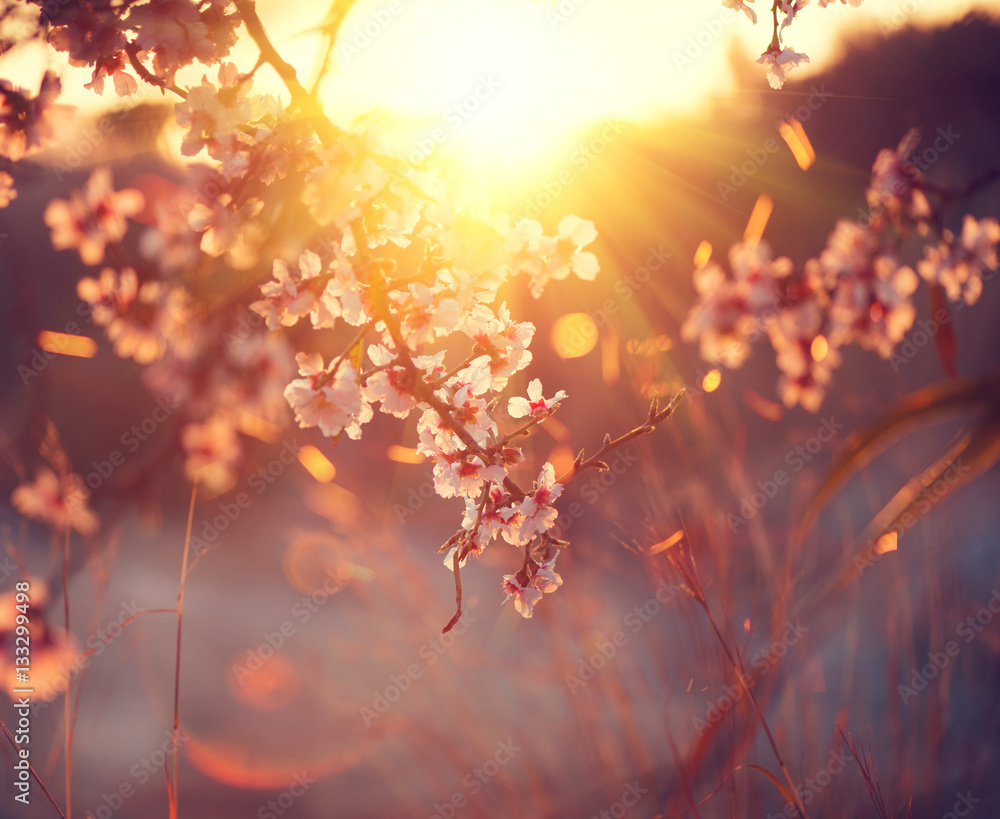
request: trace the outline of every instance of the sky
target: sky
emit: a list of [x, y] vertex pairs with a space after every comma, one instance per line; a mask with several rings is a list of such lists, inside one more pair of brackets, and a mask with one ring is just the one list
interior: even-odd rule
[[[711, 96], [733, 92], [733, 76], [728, 60], [736, 44], [750, 63], [769, 45], [770, 13], [766, 0], [749, 0], [759, 18], [756, 26], [741, 12], [726, 9], [717, 0], [358, 0], [344, 22], [331, 69], [319, 91], [332, 117], [344, 122], [377, 108], [422, 122], [408, 137], [418, 141], [438, 129], [452, 140], [510, 159], [537, 157], [554, 149], [567, 134], [610, 117], [643, 122], [696, 109]], [[911, 21], [922, 26], [958, 19], [974, 7], [1000, 13], [998, 0], [864, 0], [858, 8], [838, 2], [824, 9], [811, 2], [786, 33], [786, 43], [810, 56], [810, 64], [797, 70], [800, 78], [822, 70], [838, 58], [843, 38], [880, 37]], [[317, 29], [330, 6], [326, 3], [261, 0], [258, 11], [276, 47], [310, 85], [315, 78], [324, 42]], [[12, 76], [28, 87], [41, 70], [40, 49], [22, 48], [0, 60], [0, 76]], [[110, 82], [102, 100], [81, 87], [88, 74], [63, 64], [60, 70], [81, 82], [66, 82], [66, 101], [88, 110], [116, 103]], [[244, 40], [231, 55], [240, 69], [249, 70], [256, 59], [255, 46]], [[257, 76], [254, 91], [284, 92], [276, 75], [264, 69]], [[205, 69], [196, 65], [181, 75], [181, 82], [197, 83]], [[759, 69], [761, 87], [767, 89], [763, 68]]]

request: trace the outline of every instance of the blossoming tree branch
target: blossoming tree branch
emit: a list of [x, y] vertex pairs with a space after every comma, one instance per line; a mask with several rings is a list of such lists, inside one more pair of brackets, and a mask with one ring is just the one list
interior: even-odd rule
[[[155, 199], [136, 190], [116, 190], [110, 167], [97, 168], [82, 189], [49, 203], [43, 215], [55, 249], [74, 251], [93, 271], [76, 289], [118, 354], [141, 365], [146, 387], [177, 410], [183, 421], [178, 442], [191, 483], [222, 493], [235, 485], [245, 455], [241, 434], [258, 422], [286, 425], [289, 406], [299, 427], [315, 427], [331, 439], [359, 438], [376, 410], [402, 419], [417, 413], [418, 451], [433, 460], [435, 492], [464, 503], [460, 526], [440, 550], [455, 578], [458, 607], [450, 628], [461, 614], [461, 567], [497, 538], [521, 550], [501, 586], [520, 614], [529, 618], [538, 599], [562, 585], [554, 566], [562, 542], [551, 535], [563, 486], [585, 468], [606, 469], [603, 457], [621, 443], [650, 432], [673, 413], [682, 393], [652, 405], [644, 422], [615, 439], [609, 434], [592, 457], [581, 451], [565, 475], [546, 462], [530, 483], [515, 473], [524, 457], [517, 440], [559, 409], [567, 394], [531, 379], [525, 395], [509, 394], [510, 378], [531, 366], [534, 326], [513, 316], [501, 292], [523, 280], [536, 299], [550, 281], [598, 276], [595, 224], [566, 215], [549, 235], [538, 221], [513, 218], [462, 192], [431, 159], [414, 169], [371, 121], [352, 128], [336, 124], [272, 44], [250, 0], [28, 1], [5, 5], [2, 21], [92, 71], [86, 87], [96, 94], [134, 95], [142, 83], [172, 100], [182, 154], [201, 163], [189, 169], [189, 183]], [[944, 229], [941, 208], [956, 194], [937, 189], [907, 161], [919, 137], [913, 132], [874, 163], [868, 225], [840, 222], [825, 250], [799, 273], [756, 235], [731, 249], [732, 274], [705, 258], [694, 274], [699, 297], [682, 331], [707, 360], [739, 366], [754, 328], [764, 327], [777, 353], [784, 403], [817, 409], [843, 346], [854, 341], [888, 358], [915, 318], [911, 298], [919, 277], [896, 259], [899, 245], [909, 233], [938, 237], [917, 268], [939, 299], [977, 300], [984, 268], [995, 267], [1000, 225], [968, 216], [959, 237]], [[0, 207], [15, 199], [14, 165], [55, 139], [62, 80], [50, 70], [35, 89], [0, 83]], [[44, 465], [15, 490], [12, 503], [25, 515], [92, 538], [101, 525], [68, 458], [48, 448]], [[808, 58], [784, 43], [808, 0], [775, 0], [771, 7], [772, 38], [760, 59], [771, 87], [779, 90], [788, 72]], [[253, 91], [255, 73], [266, 64], [285, 82], [287, 101]], [[264, 272], [248, 291], [226, 295], [212, 284], [232, 271]], [[241, 35], [257, 44], [256, 64], [240, 67], [227, 58]], [[266, 332], [238, 334], [249, 308], [265, 319]], [[193, 64], [206, 68], [200, 82], [185, 84], [178, 75]], [[129, 220], [140, 217], [148, 227], [126, 248]], [[758, 21], [747, 1], [723, 0], [722, 4]]]

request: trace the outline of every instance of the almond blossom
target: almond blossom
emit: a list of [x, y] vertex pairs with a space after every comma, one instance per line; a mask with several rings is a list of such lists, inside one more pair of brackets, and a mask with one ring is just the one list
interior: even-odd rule
[[501, 390], [505, 387], [510, 376], [527, 367], [532, 360], [532, 352], [528, 349], [536, 328], [529, 322], [513, 322], [508, 306], [504, 301], [495, 314], [484, 305], [466, 319], [460, 329], [475, 341], [474, 351], [488, 357], [493, 389]]
[[919, 142], [920, 134], [918, 129], [912, 128], [903, 138], [895, 150], [882, 149], [873, 164], [871, 184], [865, 195], [871, 211], [870, 222], [873, 228], [878, 228], [883, 213], [895, 220], [903, 219], [910, 223], [917, 223], [928, 219], [931, 214], [930, 205], [920, 186], [925, 182], [921, 171], [909, 158]]
[[83, 86], [94, 91], [99, 95], [103, 94], [106, 77], [111, 77], [116, 93], [120, 97], [130, 96], [138, 91], [138, 84], [135, 78], [125, 71], [127, 58], [123, 50], [98, 61], [95, 67], [91, 81]]
[[771, 88], [777, 90], [782, 88], [788, 72], [802, 63], [809, 62], [808, 56], [797, 52], [789, 47], [783, 48], [775, 42], [756, 61], [768, 68], [767, 78]]
[[373, 411], [369, 403], [363, 399], [357, 380], [357, 374], [352, 364], [344, 359], [333, 363], [330, 368], [324, 368], [321, 353], [310, 354], [298, 353], [296, 358], [302, 378], [293, 380], [285, 390], [285, 398], [294, 410], [296, 421], [304, 428], [318, 426], [324, 435], [334, 437], [345, 431], [351, 439], [358, 439], [361, 435], [361, 426], [373, 418]]
[[113, 343], [116, 355], [125, 358], [132, 358], [141, 364], [149, 364], [161, 358], [170, 343], [177, 351], [190, 350], [188, 295], [181, 287], [170, 288], [161, 281], [148, 281], [139, 286], [135, 269], [125, 268], [119, 274], [110, 268], [104, 268], [99, 279], [85, 278], [78, 282], [77, 291], [80, 298], [89, 304], [95, 324], [105, 327], [108, 339]]
[[583, 280], [591, 281], [596, 277], [599, 267], [596, 255], [582, 249], [593, 242], [597, 235], [594, 223], [574, 216], [566, 216], [559, 223], [557, 237], [546, 237], [539, 222], [528, 219], [521, 219], [509, 234], [508, 246], [515, 259], [515, 271], [529, 274], [532, 297], [539, 297], [549, 280], [563, 280], [572, 272]]
[[993, 219], [976, 220], [972, 215], [965, 215], [962, 230], [957, 239], [951, 231], [946, 230], [942, 233], [944, 241], [936, 246], [929, 245], [925, 247], [924, 259], [918, 263], [918, 271], [925, 280], [935, 282], [943, 287], [950, 300], [974, 304], [982, 293], [984, 269], [995, 270], [998, 262], [997, 245], [1000, 240], [1000, 223]]
[[769, 312], [781, 299], [778, 281], [789, 276], [793, 266], [785, 256], [773, 261], [771, 247], [764, 241], [738, 243], [730, 249], [729, 258], [734, 277], [729, 279], [720, 264], [710, 261], [694, 272], [694, 285], [698, 293], [698, 299], [681, 328], [682, 339], [689, 341], [699, 340], [702, 357], [707, 361], [738, 369], [749, 354], [751, 341]]
[[44, 211], [44, 221], [52, 229], [52, 244], [57, 250], [77, 248], [84, 265], [96, 265], [104, 259], [106, 245], [117, 243], [124, 238], [128, 225], [126, 219], [142, 211], [144, 199], [138, 190], [127, 189], [117, 192], [112, 189], [111, 170], [103, 166], [92, 173], [84, 189], [72, 191], [71, 200], [53, 199]]
[[533, 615], [533, 609], [535, 605], [543, 596], [543, 591], [535, 587], [522, 571], [515, 574], [503, 575], [502, 589], [505, 595], [504, 602], [512, 598], [514, 602], [515, 609], [523, 618], [530, 619]]
[[235, 485], [238, 475], [237, 469], [242, 459], [242, 449], [230, 419], [221, 413], [217, 413], [203, 423], [193, 423], [185, 426], [181, 434], [181, 441], [185, 454], [185, 476], [193, 483], [198, 483], [214, 494], [220, 494], [229, 490]]
[[527, 568], [513, 575], [505, 575], [503, 579], [503, 590], [506, 596], [504, 602], [513, 597], [516, 611], [526, 619], [532, 617], [534, 607], [544, 594], [552, 592], [562, 585], [562, 578], [553, 570], [558, 552], [549, 560], [541, 565], [529, 559]]
[[511, 397], [508, 403], [508, 414], [513, 418], [521, 418], [527, 416], [534, 418], [541, 418], [549, 415], [567, 395], [565, 391], [560, 390], [551, 399], [545, 399], [542, 394], [542, 387], [540, 379], [535, 378], [529, 383], [527, 391], [528, 399], [519, 396]]
[[13, 200], [17, 198], [17, 192], [14, 186], [14, 181], [12, 176], [5, 172], [0, 172], [0, 208], [7, 207]]
[[555, 481], [554, 466], [547, 461], [540, 472], [533, 491], [529, 494], [514, 508], [523, 518], [517, 537], [518, 545], [530, 542], [536, 535], [544, 533], [554, 525], [558, 515], [557, 511], [552, 505], [562, 492], [563, 486]]
[[[435, 481], [436, 492], [443, 498], [458, 497], [477, 498], [484, 483], [489, 482], [501, 484], [507, 475], [503, 465], [485, 463], [480, 456], [471, 456], [442, 465], [440, 480]], [[437, 466], [434, 473], [437, 474]]]
[[27, 517], [42, 521], [59, 531], [69, 527], [84, 535], [94, 534], [98, 527], [98, 518], [88, 506], [89, 494], [83, 485], [82, 479], [73, 472], [58, 478], [50, 468], [42, 467], [36, 473], [35, 482], [22, 484], [13, 491], [11, 501], [14, 508]]
[[[752, 24], [756, 25], [757, 19], [755, 11], [751, 8], [742, 0], [722, 0], [723, 7], [733, 10], [743, 11]], [[754, 2], [754, 0], [747, 0], [747, 2]]]
[[815, 299], [807, 299], [792, 307], [780, 312], [775, 321], [769, 323], [767, 330], [776, 354], [776, 363], [782, 374], [779, 379], [778, 389], [785, 406], [790, 408], [799, 405], [811, 412], [818, 411], [832, 377], [832, 372], [843, 360], [836, 347], [820, 347], [825, 351], [819, 359], [814, 352], [814, 343], [821, 332], [826, 315]]
[[[268, 329], [276, 329], [281, 326], [293, 326], [301, 317], [310, 313], [316, 305], [317, 297], [309, 288], [301, 288], [292, 278], [285, 260], [277, 259], [273, 263], [273, 272], [274, 280], [260, 286], [263, 299], [253, 302], [249, 308], [265, 318]], [[299, 263], [305, 277], [311, 270], [313, 276], [318, 272], [318, 258], [314, 267], [311, 257], [307, 257], [303, 254], [304, 259]]]
[[915, 319], [915, 309], [910, 299], [919, 282], [912, 268], [900, 265], [892, 252], [880, 247], [874, 235], [854, 222], [840, 220], [819, 260], [826, 279], [831, 285], [830, 302], [831, 327], [830, 340], [835, 347], [857, 341], [866, 349], [876, 350], [884, 359], [890, 357], [893, 348], [903, 337]]
[[15, 162], [53, 139], [55, 135], [55, 113], [58, 107], [53, 104], [61, 89], [60, 81], [54, 72], [48, 70], [43, 77], [37, 95], [31, 97], [26, 89], [13, 86], [8, 80], [0, 80], [0, 154]]
[[249, 119], [252, 109], [250, 100], [240, 92], [248, 89], [252, 83], [251, 79], [239, 73], [233, 63], [223, 63], [218, 70], [218, 88], [203, 76], [200, 86], [194, 86], [188, 91], [186, 99], [175, 106], [175, 115], [178, 125], [188, 130], [181, 144], [181, 152], [186, 156], [195, 156], [205, 147], [213, 158], [225, 159], [233, 154], [237, 148], [240, 125]]

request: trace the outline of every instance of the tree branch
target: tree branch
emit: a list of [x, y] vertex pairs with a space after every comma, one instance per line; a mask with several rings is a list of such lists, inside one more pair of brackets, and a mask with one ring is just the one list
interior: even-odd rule
[[255, 0], [235, 0], [235, 4], [250, 36], [258, 47], [262, 59], [273, 67], [285, 84], [291, 95], [293, 104], [299, 107], [310, 121], [324, 145], [330, 145], [335, 142], [340, 131], [328, 118], [314, 96], [299, 82], [295, 69], [281, 57], [272, 44], [257, 13]]
[[677, 408], [685, 392], [683, 387], [671, 400], [664, 410], [658, 410], [658, 401], [655, 397], [651, 403], [649, 416], [646, 422], [616, 439], [612, 440], [609, 434], [605, 436], [601, 449], [596, 454], [585, 460], [583, 458], [584, 450], [579, 452], [571, 469], [557, 479], [557, 483], [564, 484], [586, 468], [595, 467], [602, 471], [608, 468], [601, 460], [603, 456], [630, 440], [653, 431], [657, 425], [671, 416]]

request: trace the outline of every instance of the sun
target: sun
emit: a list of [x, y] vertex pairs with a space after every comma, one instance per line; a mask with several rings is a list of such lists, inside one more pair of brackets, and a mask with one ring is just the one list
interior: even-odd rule
[[[430, 0], [411, 3], [398, 2], [358, 5], [344, 22], [334, 55], [335, 67], [324, 89], [324, 100], [341, 111], [364, 111], [378, 106], [402, 140], [402, 154], [411, 162], [431, 153], [523, 172], [569, 146], [566, 141], [602, 120], [641, 116], [662, 108], [665, 93], [677, 103], [698, 93], [698, 89], [671, 76], [669, 54], [654, 49], [632, 52], [627, 39], [636, 32], [637, 22], [656, 26], [665, 22], [657, 4], [644, 0], [624, 0], [620, 5], [599, 0]], [[687, 14], [679, 4], [668, 19], [674, 25]]]

